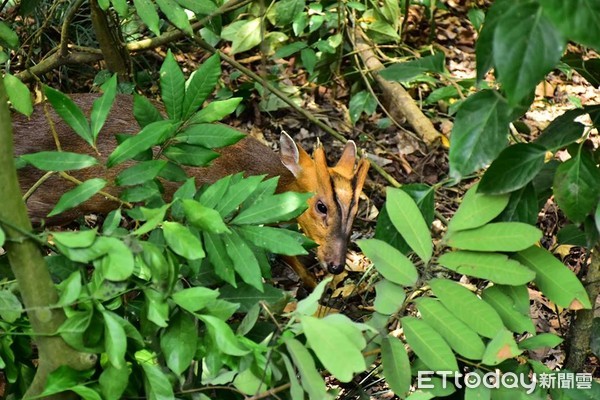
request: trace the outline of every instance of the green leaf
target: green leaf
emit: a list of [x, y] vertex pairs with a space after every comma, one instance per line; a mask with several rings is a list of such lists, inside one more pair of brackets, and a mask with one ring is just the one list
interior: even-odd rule
[[376, 295], [373, 305], [376, 311], [382, 314], [391, 315], [398, 311], [405, 301], [406, 295], [403, 287], [395, 284], [387, 280], [382, 280], [375, 285]]
[[233, 224], [243, 225], [244, 224], [266, 224], [289, 220], [299, 215], [305, 210], [307, 206], [306, 201], [314, 195], [310, 193], [285, 192], [277, 195], [267, 197], [263, 200], [255, 203], [249, 207], [241, 211], [232, 221]]
[[15, 49], [19, 47], [19, 38], [17, 34], [11, 29], [9, 25], [1, 21], [0, 22], [0, 44], [3, 47], [7, 47], [10, 49]]
[[169, 305], [166, 301], [162, 293], [150, 288], [144, 289], [144, 294], [146, 299], [145, 306], [146, 311], [148, 320], [152, 322], [158, 326], [163, 328], [168, 326], [169, 309]]
[[235, 97], [229, 99], [217, 101], [213, 101], [196, 113], [191, 116], [188, 123], [191, 125], [201, 123], [210, 123], [222, 120], [222, 119], [231, 114], [236, 110], [242, 99], [242, 97]]
[[376, 99], [372, 96], [370, 92], [363, 90], [353, 95], [350, 101], [349, 106], [349, 110], [350, 120], [354, 126], [358, 120], [363, 112], [368, 113], [366, 114], [371, 115], [377, 105]]
[[164, 221], [166, 212], [170, 206], [168, 203], [158, 208], [150, 208], [140, 207], [140, 211], [141, 211], [144, 217], [146, 222], [138, 228], [132, 232], [135, 235], [140, 236], [145, 234], [151, 231], [157, 227], [160, 223]]
[[57, 151], [44, 151], [40, 152], [22, 155], [21, 158], [37, 168], [42, 170], [51, 171], [57, 171], [76, 170], [99, 164], [98, 163], [97, 159], [89, 155], [76, 153]]
[[450, 176], [457, 179], [472, 173], [484, 167], [498, 156], [500, 152], [507, 144], [507, 138], [509, 123], [509, 109], [505, 100], [496, 92], [492, 90], [484, 90], [468, 97], [462, 104], [457, 113], [452, 130], [450, 151], [449, 152]]
[[198, 335], [195, 323], [195, 319], [187, 313], [180, 312], [171, 318], [169, 325], [160, 337], [160, 347], [165, 358], [167, 366], [177, 375], [181, 375], [190, 365], [195, 355], [197, 345]]
[[518, 222], [500, 222], [496, 223], [490, 223], [481, 227], [464, 231], [450, 232], [446, 235], [445, 240], [448, 246], [464, 250], [481, 251], [496, 251], [511, 252], [523, 250], [538, 242], [542, 237], [542, 232], [534, 226]]
[[443, 254], [438, 260], [439, 264], [458, 273], [478, 278], [486, 279], [498, 284], [515, 285], [526, 284], [535, 278], [535, 273], [514, 260], [509, 259], [507, 255], [496, 253], [485, 253], [465, 251], [456, 251]]
[[366, 368], [365, 360], [360, 351], [366, 346], [366, 342], [362, 335], [362, 332], [355, 326], [353, 322], [341, 314], [336, 316], [346, 318], [344, 323], [330, 323], [331, 315], [321, 319], [309, 316], [303, 316], [300, 320], [300, 322], [308, 343], [326, 369], [339, 380], [343, 382], [348, 382], [352, 380], [354, 373], [363, 372]]
[[449, 231], [457, 231], [477, 228], [487, 223], [499, 215], [509, 202], [509, 195], [489, 195], [478, 192], [478, 184], [475, 184], [468, 190], [463, 199], [461, 204], [449, 223], [448, 228]]
[[497, 365], [506, 360], [517, 356], [523, 352], [519, 349], [515, 341], [512, 333], [504, 329], [497, 334], [489, 343], [483, 356], [482, 362], [487, 365]]
[[533, 179], [543, 167], [544, 163], [546, 149], [538, 145], [531, 143], [518, 143], [503, 150], [490, 166], [484, 174], [479, 184], [479, 191], [488, 194], [503, 194], [512, 192], [523, 187]]
[[117, 146], [115, 150], [109, 155], [106, 166], [111, 167], [136, 156], [142, 152], [162, 143], [173, 134], [178, 125], [168, 120], [163, 120], [148, 124], [136, 135], [132, 136]]
[[2, 319], [4, 321], [11, 324], [17, 320], [21, 315], [23, 311], [23, 308], [18, 298], [11, 292], [7, 290], [0, 290], [0, 316]]
[[220, 124], [202, 123], [204, 124], [196, 124], [189, 127], [180, 133], [174, 138], [176, 141], [193, 145], [199, 145], [208, 148], [218, 148], [228, 146], [234, 144], [246, 136], [246, 135], [236, 129]]
[[564, 341], [563, 339], [553, 334], [549, 333], [542, 333], [537, 335], [530, 337], [518, 343], [519, 347], [524, 350], [534, 350], [539, 349], [545, 347], [549, 348], [553, 348], [557, 346]]
[[73, 189], [63, 194], [60, 198], [56, 205], [48, 215], [50, 217], [61, 213], [69, 209], [73, 208], [86, 201], [105, 187], [107, 183], [104, 179], [94, 178], [84, 182]]
[[128, 6], [126, 0], [111, 0], [111, 4], [112, 3], [114, 8], [117, 12], [120, 17], [124, 17], [128, 16]]
[[172, 298], [175, 303], [184, 309], [190, 312], [195, 312], [200, 310], [219, 297], [219, 292], [215, 290], [203, 287], [194, 287], [181, 290], [173, 293]]
[[533, 183], [529, 183], [523, 188], [512, 193], [511, 194], [508, 204], [502, 213], [498, 217], [498, 221], [513, 222], [522, 222], [531, 225], [535, 225], [537, 221], [539, 208], [538, 203], [538, 198]]
[[96, 99], [93, 103], [90, 118], [92, 135], [95, 143], [97, 139], [98, 135], [108, 116], [116, 97], [117, 89], [117, 74], [114, 74], [103, 87], [104, 91], [104, 94]]
[[234, 356], [243, 356], [249, 353], [251, 351], [241, 347], [241, 342], [235, 335], [227, 323], [213, 316], [207, 315], [201, 315], [197, 317], [205, 323], [209, 334], [219, 350], [223, 353]]
[[231, 50], [231, 54], [241, 53], [251, 49], [259, 44], [261, 40], [261, 18], [256, 18], [251, 20], [235, 22], [224, 28], [221, 33], [221, 37], [232, 42]]
[[488, 10], [485, 16], [485, 20], [477, 41], [476, 42], [476, 57], [477, 83], [481, 83], [485, 78], [488, 71], [494, 66], [494, 62], [493, 58], [494, 54], [493, 43], [495, 30], [499, 21], [515, 3], [508, 1], [495, 1]]
[[93, 372], [92, 370], [82, 371], [78, 371], [64, 365], [59, 367], [49, 373], [46, 384], [43, 391], [40, 395], [43, 396], [47, 396], [68, 390], [75, 386], [80, 382], [87, 381]]
[[420, 315], [424, 321], [441, 335], [456, 353], [469, 359], [475, 360], [479, 360], [482, 356], [485, 350], [485, 346], [483, 342], [476, 332], [451, 313], [441, 302], [428, 297], [420, 297], [416, 302]]
[[434, 293], [448, 310], [481, 336], [492, 338], [496, 336], [504, 327], [501, 319], [497, 312], [489, 305], [463, 286], [450, 280], [435, 278], [430, 281], [430, 285]]
[[58, 115], [83, 139], [89, 144], [93, 145], [94, 141], [90, 126], [85, 116], [79, 107], [66, 95], [54, 89], [44, 85], [44, 92], [48, 100], [52, 105]]
[[119, 321], [120, 317], [117, 315], [109, 311], [103, 311], [102, 314], [105, 324], [104, 334], [106, 351], [110, 362], [113, 367], [120, 369], [125, 367], [125, 354], [127, 347], [127, 341], [125, 331], [120, 322]]
[[[176, 2], [172, 0], [155, 0], [160, 9], [165, 15], [170, 22], [176, 27], [184, 32], [189, 36], [193, 36], [193, 31], [191, 26], [187, 15], [183, 9]], [[163, 75], [161, 70], [161, 88], [162, 86], [162, 79]], [[172, 118], [179, 119], [179, 117], [175, 117], [169, 113]], [[164, 97], [164, 92], [162, 92], [162, 93]]]
[[308, 47], [306, 42], [301, 41], [294, 42], [283, 46], [276, 51], [270, 58], [274, 60], [286, 58]]
[[2, 247], [4, 245], [6, 237], [5, 233], [0, 226], [0, 247]]
[[190, 260], [197, 260], [205, 257], [205, 253], [203, 249], [202, 244], [198, 237], [191, 232], [186, 226], [176, 222], [164, 221], [162, 226], [165, 240], [171, 249], [177, 254]]
[[99, 378], [100, 390], [105, 399], [114, 399], [121, 398], [129, 382], [131, 371], [129, 368], [116, 368], [109, 364], [103, 370]]
[[148, 27], [149, 30], [157, 36], [160, 36], [159, 17], [154, 4], [151, 0], [134, 0], [134, 4], [137, 14]]
[[507, 95], [510, 104], [515, 105], [532, 91], [540, 80], [557, 64], [561, 57], [565, 46], [565, 41], [549, 20], [542, 13], [540, 5], [531, 1], [514, 5], [500, 18], [495, 29], [493, 41], [493, 57], [498, 79]]
[[211, 208], [205, 207], [197, 201], [188, 199], [182, 201], [185, 214], [188, 221], [191, 225], [201, 230], [217, 234], [226, 233], [230, 233], [229, 229], [225, 224], [222, 218], [218, 212]]
[[562, 33], [566, 37], [570, 40], [578, 42], [584, 45], [593, 47], [597, 50], [600, 50], [600, 27], [598, 23], [598, 19], [600, 15], [600, 4], [593, 0], [573, 0], [566, 3], [559, 0], [539, 0], [544, 13]]
[[217, 8], [214, 2], [208, 1], [184, 0], [177, 0], [178, 3], [183, 7], [194, 12], [197, 16], [204, 15], [208, 15], [217, 10]]
[[278, 228], [263, 226], [246, 225], [236, 229], [242, 236], [255, 245], [268, 251], [277, 254], [290, 255], [298, 255], [309, 254], [303, 247], [304, 236], [300, 233]]
[[203, 232], [204, 245], [208, 256], [208, 259], [214, 268], [215, 273], [226, 282], [235, 287], [236, 286], [235, 273], [232, 262], [226, 252], [225, 244], [221, 235], [211, 234], [207, 232]]
[[577, 277], [570, 269], [554, 257], [551, 253], [546, 250], [535, 246], [529, 248], [516, 254], [514, 258], [524, 265], [536, 272], [536, 277], [534, 281], [546, 297], [561, 307], [577, 310], [584, 308], [588, 309], [592, 307], [586, 291]]
[[498, 313], [506, 327], [513, 332], [520, 334], [527, 332], [535, 334], [535, 327], [530, 317], [522, 314], [515, 308], [513, 300], [507, 295], [503, 293], [501, 289], [496, 286], [492, 286], [483, 290], [481, 298], [493, 307]]
[[425, 365], [434, 371], [458, 371], [458, 366], [454, 355], [451, 349], [441, 336], [430, 326], [425, 321], [412, 317], [401, 317], [402, 327], [408, 343], [414, 352]]
[[314, 315], [318, 309], [319, 305], [319, 301], [323, 295], [323, 294], [329, 283], [333, 278], [330, 276], [323, 280], [322, 280], [312, 292], [311, 294], [304, 299], [298, 302], [296, 309], [294, 313], [298, 315]]
[[566, 112], [553, 120], [542, 132], [535, 140], [534, 143], [540, 145], [553, 152], [570, 144], [581, 138], [584, 132], [585, 126], [580, 123], [575, 121], [575, 119], [584, 114], [590, 109], [586, 107], [584, 108], [574, 109]]
[[410, 364], [406, 350], [402, 341], [394, 336], [389, 335], [383, 338], [381, 345], [381, 353], [383, 370], [383, 374], [387, 383], [397, 396], [401, 397], [410, 389], [411, 377], [411, 371]]
[[553, 188], [555, 200], [567, 217], [574, 222], [581, 222], [593, 208], [597, 205], [600, 194], [600, 172], [592, 156], [585, 150], [580, 148], [577, 154], [572, 158], [559, 165], [554, 177]]
[[529, 292], [527, 286], [523, 285], [519, 286], [495, 285], [506, 295], [510, 297], [513, 300], [514, 308], [522, 314], [528, 316], [529, 316], [530, 302], [529, 296]]
[[366, 255], [374, 264], [378, 272], [386, 279], [394, 283], [405, 286], [413, 286], [416, 282], [418, 278], [418, 274], [415, 267], [411, 261], [399, 251], [387, 243], [377, 239], [361, 239], [356, 242]]
[[166, 160], [151, 160], [141, 162], [120, 172], [115, 179], [115, 183], [120, 186], [127, 186], [141, 184], [156, 178], [160, 172], [168, 163]]
[[163, 400], [175, 398], [171, 383], [168, 378], [159, 366], [144, 360], [138, 360], [138, 364], [142, 367], [144, 374], [144, 380], [149, 400]]
[[282, 27], [287, 27], [291, 24], [298, 14], [304, 12], [305, 4], [305, 0], [281, 0], [275, 4], [274, 10], [276, 25]]
[[327, 393], [327, 388], [323, 379], [319, 372], [317, 370], [312, 356], [303, 344], [294, 338], [284, 336], [285, 338], [284, 342], [294, 364], [298, 370], [304, 390], [308, 393], [310, 400], [328, 400], [333, 398]]
[[[170, 118], [177, 121], [181, 120], [183, 115], [183, 103], [185, 96], [185, 78], [177, 62], [169, 48], [169, 50], [160, 70], [160, 81], [162, 98], [169, 117]], [[157, 2], [160, 7], [161, 2]], [[172, 0], [166, 0], [170, 2]]]
[[400, 189], [392, 188], [387, 188], [387, 201], [386, 205], [390, 219], [396, 228], [409, 245], [420, 258], [426, 263], [430, 260], [433, 251], [433, 247], [428, 227], [418, 207], [412, 198], [405, 192]]
[[224, 242], [227, 254], [232, 260], [235, 271], [239, 274], [242, 280], [262, 292], [263, 290], [262, 276], [260, 267], [256, 257], [246, 242], [234, 231], [229, 234], [223, 235], [223, 242]]
[[87, 247], [92, 245], [96, 239], [97, 235], [97, 229], [89, 229], [87, 230], [75, 231], [53, 232], [52, 235], [53, 240], [67, 247], [76, 248], [80, 248]]
[[290, 385], [290, 394], [291, 400], [305, 400], [304, 391], [299, 380], [298, 375], [292, 364], [289, 357], [285, 354], [279, 353], [285, 365], [287, 373], [287, 379], [289, 379]]
[[[6, 72], [3, 78], [6, 91], [9, 99], [13, 107], [19, 112], [29, 117], [33, 111], [33, 107], [30, 93], [28, 87], [16, 77]], [[0, 29], [0, 42], [2, 41], [1, 34], [1, 26]]]
[[177, 145], [170, 145], [164, 150], [163, 155], [171, 160], [184, 165], [199, 167], [207, 166], [210, 162], [219, 156], [219, 154], [204, 147], [200, 146], [181, 144]]
[[422, 58], [406, 62], [393, 64], [380, 71], [379, 75], [387, 80], [401, 82], [409, 81], [427, 72], [439, 73], [443, 73], [445, 69], [445, 58], [443, 52], [438, 52], [433, 55], [422, 57]]
[[150, 124], [154, 122], [161, 121], [163, 118], [161, 114], [156, 107], [150, 100], [145, 97], [135, 93], [134, 96], [134, 101], [133, 110], [134, 116], [139, 125], [143, 128]]
[[92, 247], [98, 246], [97, 247], [106, 254], [100, 261], [100, 266], [102, 270], [102, 276], [107, 279], [113, 281], [122, 281], [127, 279], [132, 275], [134, 268], [134, 259], [131, 250], [119, 239], [111, 237], [99, 237]]
[[[68, 278], [63, 281], [58, 285], [60, 292], [60, 297], [55, 306], [65, 306], [72, 305], [78, 299], [81, 292], [82, 287], [81, 278], [81, 274], [79, 270], [77, 270], [70, 274]], [[5, 320], [7, 318], [2, 318]]]
[[183, 119], [189, 118], [192, 114], [196, 112], [209, 95], [215, 88], [221, 75], [220, 60], [219, 54], [216, 53], [210, 57], [191, 75], [186, 84], [185, 95], [183, 102], [183, 111], [182, 115]]

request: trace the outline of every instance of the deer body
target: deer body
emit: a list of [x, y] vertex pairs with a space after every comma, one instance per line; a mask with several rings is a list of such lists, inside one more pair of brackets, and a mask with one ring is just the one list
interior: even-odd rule
[[[195, 178], [197, 186], [215, 181], [227, 175], [243, 172], [247, 175], [257, 175], [280, 176], [277, 192], [292, 191], [316, 193], [309, 201], [309, 208], [297, 220], [306, 235], [318, 244], [317, 257], [321, 265], [333, 273], [340, 273], [344, 270], [347, 244], [353, 221], [357, 211], [358, 200], [369, 166], [367, 160], [361, 160], [355, 170], [356, 147], [353, 142], [349, 142], [336, 166], [328, 168], [322, 146], [316, 149], [312, 158], [285, 133], [281, 138], [281, 155], [277, 154], [249, 135], [234, 145], [218, 150], [221, 155], [207, 168], [185, 167], [187, 174]], [[139, 129], [133, 115], [132, 96], [118, 95], [108, 118], [98, 137], [97, 153], [55, 114], [51, 106], [47, 106], [63, 151], [95, 155], [103, 164], [117, 145], [115, 134], [126, 133], [135, 134]], [[105, 214], [118, 207], [118, 203], [97, 194], [77, 208], [48, 219], [46, 215], [50, 212], [62, 194], [73, 188], [73, 184], [54, 174], [35, 190], [27, 200], [27, 205], [32, 222], [38, 223], [45, 219], [46, 223], [52, 225], [63, 224], [81, 215], [96, 213]], [[43, 105], [37, 105], [31, 118], [16, 115], [13, 122], [15, 147], [15, 156], [36, 152], [56, 150], [56, 146]], [[113, 184], [118, 173], [132, 164], [124, 163], [110, 169], [103, 165], [70, 172], [72, 176], [82, 181], [99, 176], [110, 183], [103, 190], [117, 197], [122, 189]], [[18, 171], [20, 187], [25, 194], [44, 175], [44, 171], [28, 166]], [[74, 101], [88, 116], [94, 100], [99, 96], [94, 94], [70, 95]], [[163, 181], [166, 197], [170, 199], [180, 183]]]

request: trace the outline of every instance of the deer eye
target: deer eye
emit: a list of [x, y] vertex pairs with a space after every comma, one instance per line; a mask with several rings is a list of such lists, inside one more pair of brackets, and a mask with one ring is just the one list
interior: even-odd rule
[[328, 209], [327, 208], [325, 204], [321, 201], [320, 200], [316, 203], [316, 207], [319, 213], [323, 214], [327, 214]]

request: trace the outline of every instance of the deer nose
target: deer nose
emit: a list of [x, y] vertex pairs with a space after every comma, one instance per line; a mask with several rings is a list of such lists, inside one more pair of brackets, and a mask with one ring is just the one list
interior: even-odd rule
[[343, 272], [345, 268], [345, 265], [343, 264], [339, 264], [329, 263], [327, 267], [329, 273], [336, 275], [337, 275]]

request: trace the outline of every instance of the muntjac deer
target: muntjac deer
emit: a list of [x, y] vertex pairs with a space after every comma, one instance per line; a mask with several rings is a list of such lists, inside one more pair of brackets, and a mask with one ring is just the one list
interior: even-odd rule
[[[337, 164], [333, 167], [328, 167], [322, 145], [316, 148], [312, 158], [286, 134], [282, 134], [280, 141], [281, 152], [279, 156], [249, 135], [237, 143], [219, 151], [221, 155], [208, 167], [202, 168], [186, 167], [187, 175], [195, 177], [197, 185], [212, 183], [225, 176], [239, 172], [252, 175], [280, 176], [277, 192], [293, 191], [315, 193], [308, 203], [308, 209], [296, 219], [304, 234], [317, 243], [317, 258], [322, 267], [331, 273], [338, 274], [344, 270], [348, 241], [354, 219], [357, 213], [359, 198], [370, 163], [362, 158], [355, 169], [356, 145], [351, 140], [347, 143]], [[52, 111], [50, 112], [62, 149], [66, 151], [91, 154], [104, 162], [117, 145], [116, 133], [136, 133], [137, 124], [133, 116], [132, 96], [118, 95], [111, 112], [98, 138], [97, 154]], [[38, 105], [29, 119], [15, 115], [14, 124], [15, 156], [42, 151], [56, 150], [56, 145], [42, 106]], [[49, 213], [63, 193], [72, 188], [73, 184], [54, 174], [42, 183], [26, 200], [31, 220], [38, 223]], [[119, 203], [98, 194], [77, 208], [45, 220], [48, 225], [63, 224], [81, 215], [92, 213], [105, 214], [118, 207]], [[81, 181], [95, 177], [102, 177], [111, 183], [103, 190], [117, 197], [121, 189], [114, 184], [114, 178], [128, 165], [120, 165], [109, 169], [104, 166], [87, 168], [70, 174]], [[19, 182], [24, 193], [37, 183], [44, 173], [29, 166], [18, 170]], [[77, 94], [70, 97], [89, 116], [93, 101], [99, 96], [94, 94]], [[287, 260], [308, 286], [315, 286], [315, 280], [294, 257]], [[178, 187], [176, 183], [164, 181], [165, 193], [168, 200]]]

